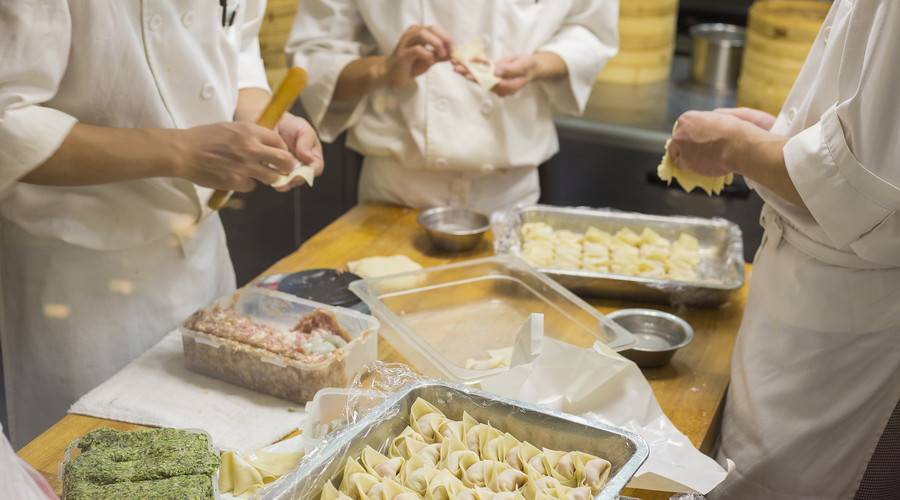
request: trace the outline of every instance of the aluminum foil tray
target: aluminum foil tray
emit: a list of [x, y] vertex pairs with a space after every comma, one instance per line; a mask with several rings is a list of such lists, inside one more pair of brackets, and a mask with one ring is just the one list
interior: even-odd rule
[[579, 295], [606, 297], [616, 299], [698, 306], [715, 307], [727, 302], [731, 295], [742, 288], [744, 281], [743, 245], [741, 230], [736, 224], [725, 219], [678, 216], [661, 216], [602, 209], [558, 207], [536, 205], [495, 213], [492, 219], [495, 251], [498, 255], [509, 254], [521, 256], [520, 226], [530, 222], [543, 222], [558, 230], [564, 229], [583, 233], [591, 226], [613, 233], [626, 227], [639, 232], [647, 226], [672, 241], [681, 233], [687, 233], [699, 239], [701, 260], [698, 270], [700, 280], [692, 282], [577, 270], [542, 268], [538, 270]]
[[465, 410], [478, 420], [489, 423], [521, 440], [526, 440], [537, 446], [569, 451], [579, 450], [608, 459], [612, 466], [609, 482], [594, 498], [598, 500], [614, 500], [648, 457], [649, 447], [640, 437], [627, 431], [577, 417], [504, 398], [458, 385], [430, 381], [415, 383], [406, 387], [376, 407], [358, 422], [337, 433], [308, 455], [301, 465], [263, 495], [265, 500], [317, 500], [326, 481], [339, 483], [346, 457], [357, 457], [367, 445], [384, 452], [393, 438], [401, 433], [407, 424], [410, 407], [419, 396], [440, 408], [450, 419], [460, 419]]

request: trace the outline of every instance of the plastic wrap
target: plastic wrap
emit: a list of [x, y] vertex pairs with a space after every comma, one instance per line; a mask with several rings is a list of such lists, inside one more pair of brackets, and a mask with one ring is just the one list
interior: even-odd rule
[[219, 299], [212, 305], [232, 308], [257, 322], [268, 324], [286, 331], [291, 329], [300, 317], [319, 309], [331, 313], [353, 339], [322, 361], [310, 362], [288, 358], [247, 344], [190, 329], [185, 326], [181, 327], [185, 364], [190, 370], [293, 402], [304, 403], [311, 399], [320, 388], [346, 386], [362, 366], [377, 358], [377, 333], [380, 325], [375, 318], [348, 309], [329, 306], [282, 293], [252, 287]]
[[637, 231], [647, 226], [671, 240], [682, 231], [696, 237], [701, 244], [701, 259], [698, 269], [699, 281], [684, 281], [578, 270], [544, 268], [538, 269], [576, 293], [614, 298], [667, 303], [674, 305], [717, 306], [727, 302], [731, 294], [743, 287], [744, 277], [743, 245], [740, 227], [726, 219], [677, 216], [660, 216], [606, 209], [579, 207], [558, 207], [535, 205], [493, 213], [491, 220], [496, 254], [522, 256], [519, 229], [525, 222], [545, 222], [555, 229], [565, 229], [582, 233], [591, 226], [613, 232], [626, 226]]
[[53, 490], [41, 474], [36, 471], [26, 463], [17, 457], [12, 447], [4, 435], [2, 426], [0, 426], [0, 498], [24, 500], [39, 500], [58, 499]]
[[[505, 398], [459, 385], [430, 380], [417, 376], [404, 366], [376, 362], [361, 374], [353, 385], [361, 391], [348, 394], [345, 415], [348, 425], [327, 436], [310, 452], [298, 468], [266, 491], [263, 498], [268, 500], [281, 499], [317, 500], [324, 484], [340, 477], [346, 458], [357, 456], [367, 444], [378, 450], [386, 450], [388, 445], [407, 425], [410, 406], [419, 396], [435, 405], [450, 418], [459, 420], [464, 410], [480, 421], [487, 422], [521, 440], [529, 441], [539, 447], [583, 451], [607, 459], [612, 465], [610, 480], [594, 499], [614, 499], [648, 456], [649, 450], [641, 438], [629, 432], [607, 425]], [[385, 401], [365, 410], [366, 391], [385, 394]]]

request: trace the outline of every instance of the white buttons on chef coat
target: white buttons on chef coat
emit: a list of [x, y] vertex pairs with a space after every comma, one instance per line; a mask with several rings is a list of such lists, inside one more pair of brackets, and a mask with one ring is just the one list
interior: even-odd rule
[[195, 15], [193, 11], [189, 9], [182, 17], [182, 22], [184, 26], [189, 28], [193, 23], [194, 21]]
[[215, 93], [215, 89], [213, 85], [208, 83], [202, 87], [200, 95], [203, 100], [208, 100], [213, 97], [214, 93]]
[[448, 164], [447, 160], [444, 158], [437, 158], [434, 163], [436, 167], [441, 168], [445, 168]]
[[493, 111], [494, 105], [493, 101], [489, 98], [483, 98], [480, 109], [483, 115], [489, 115]]
[[440, 112], [444, 112], [448, 110], [449, 108], [449, 103], [446, 98], [438, 98], [435, 102], [435, 109]]
[[796, 107], [792, 107], [787, 110], [787, 114], [786, 115], [789, 122], [793, 122], [796, 117], [798, 111]]
[[160, 29], [162, 25], [162, 21], [163, 21], [161, 16], [155, 13], [149, 20], [149, 27], [152, 31], [156, 31]]

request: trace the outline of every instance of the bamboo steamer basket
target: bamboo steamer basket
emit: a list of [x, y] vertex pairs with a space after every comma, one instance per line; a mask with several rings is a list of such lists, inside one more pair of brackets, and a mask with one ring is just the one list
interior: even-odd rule
[[620, 4], [620, 11], [618, 23], [620, 52], [607, 65], [597, 78], [597, 82], [630, 85], [640, 85], [654, 83], [668, 79], [674, 50], [677, 7], [677, 0], [623, 0]]
[[273, 87], [281, 81], [287, 72], [288, 63], [285, 53], [285, 48], [293, 23], [299, 2], [295, 0], [269, 0], [259, 33], [260, 50], [266, 70], [269, 85]]
[[738, 105], [757, 108], [775, 114], [779, 112], [804, 63], [809, 51], [830, 8], [830, 3], [817, 0], [759, 0], [751, 6], [748, 19], [747, 42], [742, 63], [742, 72], [739, 80], [737, 101]]
[[815, 0], [772, 0], [768, 1], [757, 1], [750, 9], [748, 24], [749, 28], [771, 39], [811, 43], [815, 40], [822, 23], [830, 8], [831, 3]]
[[677, 0], [622, 0], [619, 4], [619, 13], [620, 17], [628, 18], [637, 17], [654, 17], [670, 15], [677, 11]]

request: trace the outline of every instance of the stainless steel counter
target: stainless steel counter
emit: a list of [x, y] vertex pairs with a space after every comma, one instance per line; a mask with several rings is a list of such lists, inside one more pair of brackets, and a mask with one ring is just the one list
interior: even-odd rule
[[687, 110], [710, 110], [720, 107], [735, 106], [735, 93], [719, 93], [701, 88], [690, 81], [690, 57], [676, 56], [673, 62], [672, 74], [669, 81], [646, 85], [596, 84], [583, 117], [557, 116], [556, 123], [560, 136], [600, 145], [661, 154], [677, 117]]

